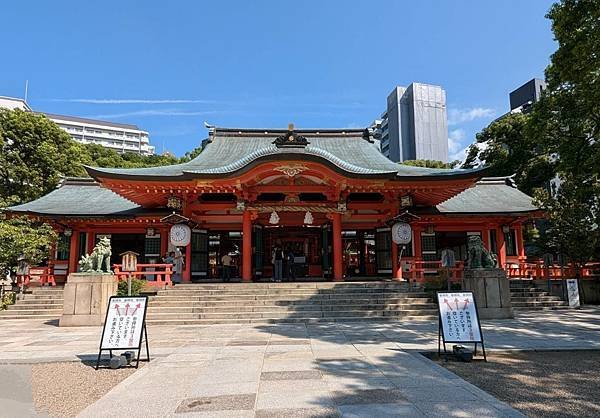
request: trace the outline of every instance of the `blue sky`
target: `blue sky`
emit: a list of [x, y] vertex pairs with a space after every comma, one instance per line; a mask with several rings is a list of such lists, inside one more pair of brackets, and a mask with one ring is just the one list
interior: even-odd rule
[[219, 126], [285, 128], [290, 121], [298, 127], [365, 127], [384, 110], [387, 95], [394, 87], [415, 81], [443, 85], [447, 94], [451, 154], [456, 154], [474, 140], [474, 134], [508, 109], [508, 92], [534, 77], [541, 77], [555, 46], [548, 22], [544, 16], [552, 2], [543, 0], [463, 1], [340, 0], [300, 1], [107, 1], [4, 2], [0, 7], [3, 62], [0, 66], [0, 95], [23, 97], [25, 80], [29, 80], [29, 103], [35, 110], [134, 123], [148, 131], [159, 152], [164, 148], [180, 155], [197, 146], [206, 135], [203, 120]]

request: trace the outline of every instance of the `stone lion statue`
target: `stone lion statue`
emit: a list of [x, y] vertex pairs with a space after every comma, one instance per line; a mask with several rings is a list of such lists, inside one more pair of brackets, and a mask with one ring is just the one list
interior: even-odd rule
[[91, 254], [85, 254], [79, 262], [81, 272], [104, 272], [111, 273], [110, 265], [111, 249], [110, 239], [107, 237], [103, 237], [94, 248]]
[[468, 242], [468, 258], [467, 267], [471, 269], [489, 268], [493, 268], [497, 267], [497, 260], [496, 256], [490, 253], [484, 246], [480, 236], [478, 235], [470, 235]]

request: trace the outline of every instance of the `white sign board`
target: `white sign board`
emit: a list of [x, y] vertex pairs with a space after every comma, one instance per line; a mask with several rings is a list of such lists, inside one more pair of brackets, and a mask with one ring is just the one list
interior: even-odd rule
[[578, 283], [577, 279], [567, 279], [566, 282], [569, 307], [576, 308], [580, 307], [580, 301], [579, 294]]
[[147, 301], [147, 296], [137, 297], [119, 297], [113, 296], [110, 299], [102, 336], [101, 346], [101, 350], [121, 349], [138, 349], [141, 343], [142, 333], [144, 324]]
[[473, 294], [472, 292], [438, 292], [437, 295], [438, 300], [441, 324], [445, 342], [470, 343], [482, 342], [481, 331]]

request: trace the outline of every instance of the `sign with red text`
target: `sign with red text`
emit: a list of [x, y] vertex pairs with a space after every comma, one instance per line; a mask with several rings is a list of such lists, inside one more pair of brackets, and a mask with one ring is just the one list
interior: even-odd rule
[[439, 307], [441, 328], [445, 342], [456, 343], [477, 343], [482, 342], [481, 330], [473, 293], [471, 292], [438, 292], [437, 295]]
[[127, 349], [138, 349], [141, 343], [142, 333], [144, 329], [145, 314], [148, 300], [146, 296], [132, 297], [123, 297], [111, 296], [104, 326], [100, 350]]

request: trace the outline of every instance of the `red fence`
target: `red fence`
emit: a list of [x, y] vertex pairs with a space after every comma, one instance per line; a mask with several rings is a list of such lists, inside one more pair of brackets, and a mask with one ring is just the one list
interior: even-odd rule
[[[562, 267], [558, 265], [546, 266], [541, 261], [536, 263], [516, 262], [505, 263], [504, 268], [509, 279], [562, 279], [576, 277], [577, 269], [571, 265]], [[443, 268], [440, 261], [408, 261], [409, 268], [404, 271], [404, 277], [409, 278], [411, 282], [425, 282], [428, 277], [436, 276], [448, 273], [451, 281], [455, 282], [459, 281], [463, 278], [464, 266], [464, 262], [458, 262], [454, 268]], [[580, 278], [585, 279], [600, 278], [600, 263], [587, 263], [580, 271]]]
[[167, 285], [172, 285], [173, 265], [171, 264], [137, 264], [137, 271], [131, 272], [125, 272], [121, 271], [121, 264], [114, 264], [113, 266], [114, 274], [117, 276], [118, 280], [125, 280], [130, 276], [140, 279], [145, 279], [150, 286], [163, 287]]

